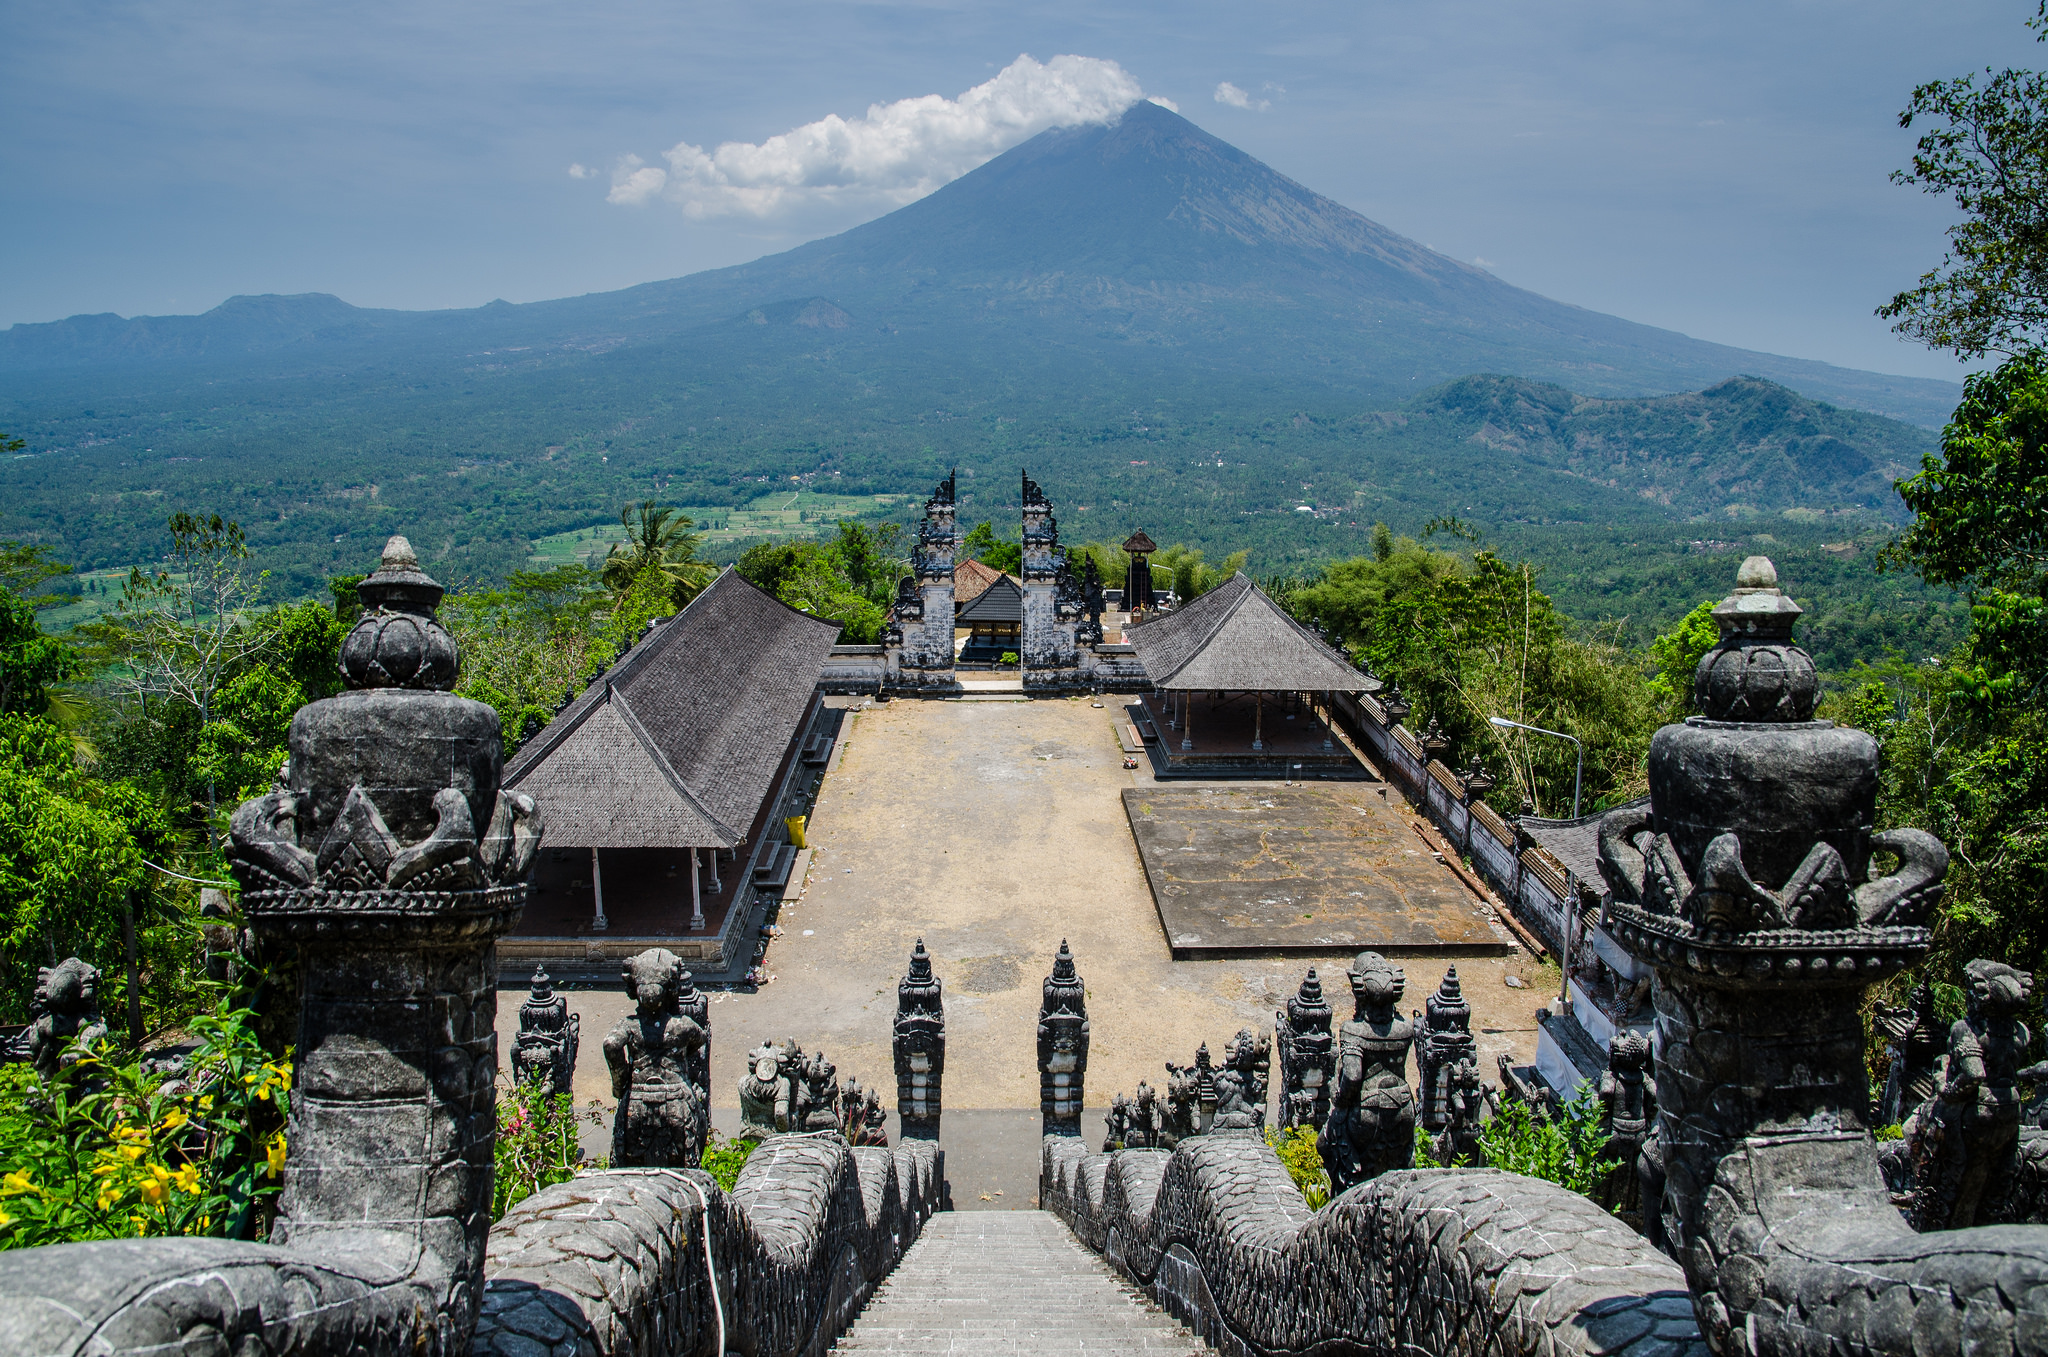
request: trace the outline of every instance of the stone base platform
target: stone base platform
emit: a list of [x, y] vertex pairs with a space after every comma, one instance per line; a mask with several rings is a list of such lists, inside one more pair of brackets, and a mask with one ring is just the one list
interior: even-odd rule
[[1404, 818], [1369, 788], [1298, 787], [1258, 786], [1128, 788], [1121, 795], [1169, 945], [1176, 959], [1244, 953], [1325, 953], [1335, 948], [1438, 955], [1503, 955], [1513, 940], [1484, 904], [1432, 855]]

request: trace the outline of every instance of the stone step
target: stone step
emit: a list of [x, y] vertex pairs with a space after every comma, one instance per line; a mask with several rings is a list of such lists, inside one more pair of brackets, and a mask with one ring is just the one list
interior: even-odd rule
[[1043, 1211], [944, 1212], [930, 1218], [917, 1241], [832, 1351], [867, 1354], [956, 1353], [993, 1354], [1156, 1354], [1204, 1354], [1211, 1349], [1081, 1245], [1057, 1218]]

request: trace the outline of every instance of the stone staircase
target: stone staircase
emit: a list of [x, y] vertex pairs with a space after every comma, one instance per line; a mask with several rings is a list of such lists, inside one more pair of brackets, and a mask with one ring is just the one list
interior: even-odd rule
[[1211, 1349], [1081, 1246], [1061, 1221], [1044, 1211], [948, 1212], [932, 1215], [919, 1238], [832, 1350], [841, 1353], [1105, 1354], [1207, 1354]]

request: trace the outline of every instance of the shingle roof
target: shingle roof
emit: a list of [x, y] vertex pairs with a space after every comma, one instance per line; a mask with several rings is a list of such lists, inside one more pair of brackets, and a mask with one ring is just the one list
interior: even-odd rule
[[1000, 575], [967, 604], [955, 612], [956, 625], [971, 625], [975, 623], [1021, 623], [1023, 596], [1021, 586], [1008, 575]]
[[954, 593], [956, 608], [979, 596], [995, 581], [1005, 577], [1005, 573], [969, 557], [959, 562], [954, 569]]
[[734, 846], [744, 838], [806, 711], [839, 627], [784, 606], [728, 568], [679, 614], [661, 624], [581, 694], [511, 760], [502, 780], [539, 801], [550, 842], [575, 847]]
[[1152, 617], [1126, 629], [1125, 636], [1155, 686], [1173, 690], [1277, 691], [1366, 691], [1373, 685], [1335, 651], [1281, 609], [1241, 571], [1228, 582], [1173, 611]]
[[[1540, 847], [1577, 876], [1580, 881], [1596, 889], [1601, 885], [1603, 879], [1599, 869], [1598, 835], [1600, 823], [1610, 811], [1603, 810], [1575, 819], [1549, 819], [1523, 815], [1516, 823]], [[1612, 809], [1633, 808], [1647, 803], [1649, 798], [1643, 797]]]

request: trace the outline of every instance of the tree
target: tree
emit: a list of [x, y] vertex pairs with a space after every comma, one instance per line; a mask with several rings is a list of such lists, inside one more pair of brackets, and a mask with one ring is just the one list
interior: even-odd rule
[[[172, 540], [168, 566], [147, 574], [134, 567], [112, 617], [90, 628], [106, 645], [115, 664], [110, 671], [116, 686], [145, 701], [154, 696], [193, 708], [201, 728], [212, 720], [217, 690], [262, 648], [264, 638], [247, 626], [247, 615], [263, 590], [268, 572], [250, 573], [247, 541], [240, 525], [217, 514], [198, 516], [180, 511], [167, 520]], [[217, 780], [206, 778], [208, 818], [218, 809]]]
[[[1974, 75], [1920, 85], [1899, 120], [1904, 129], [1923, 121], [1934, 124], [1918, 141], [1910, 169], [1894, 172], [1892, 181], [1951, 197], [1965, 218], [1948, 229], [1949, 250], [1939, 265], [1877, 310], [1899, 333], [1967, 359], [1994, 353], [2015, 354], [2040, 344], [2048, 330], [2048, 77], [2034, 70], [1985, 70], [1981, 86]], [[2027, 25], [2048, 41], [2048, 0]]]
[[959, 554], [962, 559], [974, 559], [1004, 573], [1017, 574], [1022, 571], [1022, 546], [1020, 540], [1006, 540], [998, 537], [990, 521], [984, 521], [968, 531], [961, 540]]
[[604, 583], [624, 596], [642, 574], [655, 570], [666, 579], [677, 606], [687, 604], [717, 574], [714, 566], [696, 556], [700, 537], [692, 531], [693, 521], [675, 509], [651, 500], [625, 506], [620, 519], [628, 534], [627, 539], [610, 547], [603, 569]]
[[1649, 679], [1648, 692], [1661, 706], [1667, 721], [1680, 721], [1694, 712], [1694, 676], [1702, 657], [1719, 642], [1719, 629], [1712, 616], [1717, 600], [1706, 600], [1692, 609], [1669, 632], [1658, 635], [1650, 642], [1650, 655], [1657, 672]]
[[76, 674], [78, 665], [74, 650], [60, 640], [44, 634], [32, 606], [11, 589], [0, 585], [0, 712], [41, 715], [50, 709], [49, 688]]

